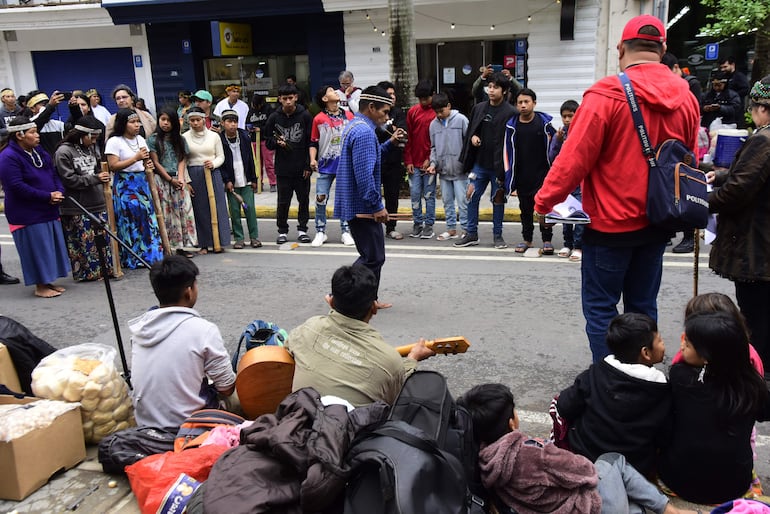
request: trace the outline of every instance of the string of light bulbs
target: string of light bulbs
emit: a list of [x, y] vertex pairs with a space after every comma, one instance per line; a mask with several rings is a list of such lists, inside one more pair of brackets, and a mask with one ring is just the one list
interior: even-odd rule
[[448, 24], [451, 30], [453, 30], [457, 27], [489, 27], [489, 31], [494, 31], [497, 26], [502, 26], [526, 19], [527, 22], [531, 22], [534, 15], [538, 14], [562, 2], [560, 0], [556, 0], [550, 2], [541, 8], [534, 11], [526, 16], [522, 16], [509, 20], [488, 25], [484, 24], [480, 24], [458, 23], [437, 17], [415, 10], [415, 14], [437, 21]]
[[[372, 27], [372, 28], [375, 33], [379, 31], [375, 24], [374, 23], [368, 11], [366, 11], [365, 14], [365, 19], [371, 23]], [[386, 36], [386, 33], [383, 29], [381, 32], [381, 36], [384, 37]]]

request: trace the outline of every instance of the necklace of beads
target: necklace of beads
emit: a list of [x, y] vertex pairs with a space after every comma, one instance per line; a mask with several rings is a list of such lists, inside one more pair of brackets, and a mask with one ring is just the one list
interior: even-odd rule
[[31, 151], [25, 151], [30, 157], [34, 166], [37, 168], [42, 168], [43, 164], [43, 162], [42, 158], [38, 152], [33, 148]]

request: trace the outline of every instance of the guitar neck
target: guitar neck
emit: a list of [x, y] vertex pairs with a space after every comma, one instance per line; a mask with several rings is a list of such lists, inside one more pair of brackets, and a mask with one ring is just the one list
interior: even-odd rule
[[[466, 338], [462, 336], [453, 337], [429, 340], [425, 341], [425, 346], [437, 353], [445, 354], [450, 354], [465, 353], [470, 345]], [[418, 343], [411, 344], [397, 347], [396, 349], [402, 357], [406, 357]]]

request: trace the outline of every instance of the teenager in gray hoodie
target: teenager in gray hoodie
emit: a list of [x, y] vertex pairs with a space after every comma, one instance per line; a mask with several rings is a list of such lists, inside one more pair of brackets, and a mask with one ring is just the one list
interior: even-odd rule
[[218, 327], [205, 319], [193, 308], [198, 298], [197, 266], [186, 257], [174, 255], [154, 263], [150, 271], [150, 281], [160, 305], [129, 322], [132, 347], [132, 368], [133, 400], [137, 425], [176, 430], [194, 411], [206, 408], [220, 408], [219, 397], [231, 396], [235, 387], [235, 376]]
[[446, 218], [446, 231], [437, 237], [438, 241], [458, 238], [456, 227], [457, 217], [455, 206], [456, 201], [463, 237], [467, 229], [467, 208], [468, 202], [466, 194], [468, 183], [468, 174], [463, 171], [463, 165], [459, 159], [468, 126], [468, 119], [458, 111], [453, 109], [446, 94], [438, 93], [433, 96], [432, 106], [436, 114], [436, 118], [431, 123], [429, 127], [429, 133], [431, 145], [429, 173], [438, 172], [441, 182], [441, 189]]

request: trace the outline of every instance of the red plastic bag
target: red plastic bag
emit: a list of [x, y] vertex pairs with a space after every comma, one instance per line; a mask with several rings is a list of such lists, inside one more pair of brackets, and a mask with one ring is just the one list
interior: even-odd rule
[[209, 445], [201, 447], [189, 449], [179, 453], [169, 452], [149, 456], [125, 468], [133, 492], [137, 499], [142, 514], [155, 514], [166, 496], [170, 487], [179, 479], [180, 474], [185, 474], [200, 482], [205, 481], [208, 477], [212, 467], [221, 455], [230, 448], [217, 445]]

